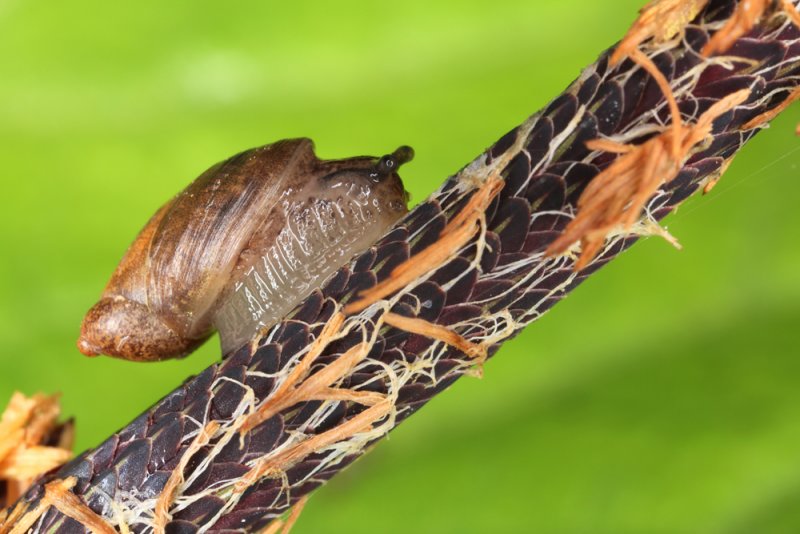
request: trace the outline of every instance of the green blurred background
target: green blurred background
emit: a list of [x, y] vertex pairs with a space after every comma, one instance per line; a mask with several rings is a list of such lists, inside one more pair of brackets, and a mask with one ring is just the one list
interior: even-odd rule
[[[240, 2], [0, 0], [0, 163], [2, 167], [0, 294], [0, 403], [15, 390], [62, 392], [64, 412], [78, 419], [78, 450], [94, 445], [217, 356], [216, 340], [185, 361], [146, 365], [83, 357], [73, 348], [82, 314], [92, 305], [131, 239], [154, 210], [208, 166], [242, 149], [291, 136], [312, 136], [322, 157], [382, 154], [406, 142], [417, 150], [417, 159], [402, 172], [416, 201], [423, 198], [447, 176], [560, 92], [599, 52], [622, 35], [645, 0], [590, 2], [584, 0], [344, 2]], [[680, 253], [656, 238], [641, 243], [580, 287], [572, 296], [507, 346], [487, 366], [484, 380], [463, 379], [312, 499], [295, 532], [547, 532], [551, 533], [800, 532], [800, 280], [799, 141], [792, 134], [800, 109], [795, 106], [745, 149], [712, 195], [686, 204], [667, 224], [686, 248]]]

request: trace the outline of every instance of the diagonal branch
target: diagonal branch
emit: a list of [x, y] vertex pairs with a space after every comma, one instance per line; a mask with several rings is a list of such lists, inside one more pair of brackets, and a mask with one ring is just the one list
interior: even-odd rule
[[[607, 51], [552, 103], [506, 135], [443, 185], [370, 249], [348, 264], [269, 333], [190, 379], [119, 432], [36, 484], [9, 514], [16, 521], [28, 521], [34, 511], [33, 531], [80, 532], [111, 526], [121, 532], [255, 531], [263, 528], [358, 457], [370, 446], [461, 376], [478, 372], [482, 361], [642, 235], [663, 234], [657, 223], [690, 195], [717, 180], [735, 154], [800, 87], [800, 30], [792, 23], [798, 1], [769, 4], [755, 17], [747, 2], [659, 0], [649, 6], [671, 23], [662, 33], [641, 19], [612, 60]], [[51, 503], [52, 488], [70, 480], [70, 513]], [[717, 31], [726, 31], [724, 56], [704, 56]], [[95, 526], [76, 521], [77, 511], [94, 513]], [[579, 219], [586, 208], [600, 219]], [[585, 254], [580, 270], [575, 270], [578, 252]], [[572, 225], [581, 232], [563, 234]], [[644, 177], [644, 186], [630, 187]]]

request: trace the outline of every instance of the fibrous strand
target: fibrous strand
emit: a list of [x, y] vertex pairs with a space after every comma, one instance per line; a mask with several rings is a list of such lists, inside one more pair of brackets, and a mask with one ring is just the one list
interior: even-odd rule
[[[175, 529], [188, 532], [259, 531], [362, 454], [371, 445], [460, 377], [471, 373], [505, 341], [538, 318], [588, 276], [644, 235], [664, 234], [658, 222], [694, 192], [711, 186], [745, 143], [795, 94], [800, 83], [800, 32], [785, 2], [770, 3], [756, 18], [744, 2], [663, 0], [651, 3], [620, 45], [600, 56], [559, 98], [503, 137], [421, 203], [376, 244], [340, 270], [281, 323], [183, 385], [121, 431], [34, 486], [9, 514], [6, 524], [35, 516], [34, 531], [71, 532], [90, 529], [46, 502], [46, 486], [54, 480], [76, 480], [70, 492], [113, 528], [135, 532]], [[720, 31], [727, 47], [723, 55], [703, 55]]]

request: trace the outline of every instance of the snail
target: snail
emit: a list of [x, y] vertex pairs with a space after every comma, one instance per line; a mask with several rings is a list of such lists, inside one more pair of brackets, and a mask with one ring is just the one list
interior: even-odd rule
[[337, 160], [319, 160], [315, 154], [312, 140], [304, 138], [281, 141], [246, 151], [211, 167], [155, 213], [130, 246], [95, 305], [85, 314], [77, 346], [82, 353], [92, 356], [103, 354], [134, 361], [153, 361], [186, 356], [218, 330], [224, 355], [243, 346], [258, 332], [275, 324], [356, 253], [362, 252], [407, 212], [408, 195], [397, 173], [399, 166], [413, 158], [413, 149], [404, 146], [381, 158], [359, 157]]

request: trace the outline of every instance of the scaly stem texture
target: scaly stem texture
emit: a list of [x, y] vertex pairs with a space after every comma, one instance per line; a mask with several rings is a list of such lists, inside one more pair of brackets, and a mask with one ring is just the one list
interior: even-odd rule
[[[601, 139], [637, 146], [668, 129], [672, 118], [663, 92], [649, 72], [628, 58], [611, 68], [607, 51], [549, 106], [517, 127], [446, 182], [375, 245], [346, 266], [281, 323], [260, 338], [184, 384], [95, 449], [86, 452], [32, 488], [16, 510], [35, 509], [45, 495], [47, 481], [74, 479], [73, 493], [106, 522], [121, 532], [249, 532], [259, 530], [364, 453], [365, 449], [463, 375], [479, 372], [483, 359], [550, 308], [587, 277], [642, 235], [660, 232], [656, 223], [702, 186], [717, 178], [735, 154], [760, 128], [747, 122], [781, 104], [800, 83], [800, 32], [784, 13], [769, 12], [722, 56], [705, 58], [700, 51], [733, 14], [738, 1], [710, 1], [680, 34], [665, 42], [645, 41], [639, 48], [667, 79], [684, 123], [691, 125], [713, 105], [738, 90], [749, 89], [747, 100], [715, 119], [707, 138], [680, 162], [680, 171], [647, 201], [642, 218], [628, 230], [612, 231], [594, 259], [580, 272], [573, 270], [577, 248], [551, 259], [543, 253], [576, 216], [578, 198], [592, 180], [621, 156], [586, 141]], [[37, 532], [85, 532], [90, 528], [51, 506], [30, 527]], [[386, 280], [397, 279], [403, 272], [411, 274], [398, 289], [363, 307], [352, 303]], [[424, 252], [428, 269], [410, 269], [408, 261]]]

